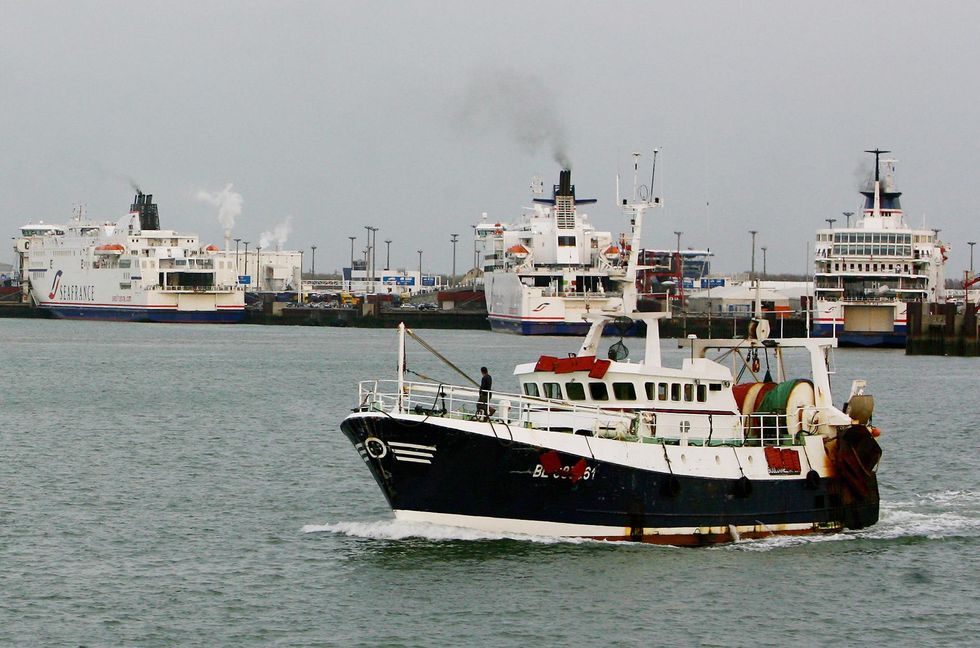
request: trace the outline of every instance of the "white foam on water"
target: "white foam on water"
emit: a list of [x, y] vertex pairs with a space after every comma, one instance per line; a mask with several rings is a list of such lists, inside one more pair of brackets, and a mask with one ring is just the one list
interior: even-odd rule
[[352, 537], [379, 540], [394, 540], [421, 539], [436, 542], [459, 541], [513, 540], [544, 544], [579, 544], [593, 541], [588, 539], [499, 533], [420, 522], [408, 522], [396, 520], [383, 520], [370, 522], [339, 522], [321, 525], [305, 525], [302, 529], [302, 533], [332, 533]]
[[882, 502], [879, 521], [874, 525], [865, 529], [834, 534], [818, 534], [802, 536], [773, 536], [769, 538], [740, 541], [720, 548], [755, 551], [765, 551], [814, 543], [850, 541], [866, 539], [877, 540], [890, 540], [904, 538], [922, 538], [933, 540], [980, 535], [980, 517], [977, 513], [977, 497], [972, 491], [942, 491], [920, 495], [914, 500], [891, 502]]

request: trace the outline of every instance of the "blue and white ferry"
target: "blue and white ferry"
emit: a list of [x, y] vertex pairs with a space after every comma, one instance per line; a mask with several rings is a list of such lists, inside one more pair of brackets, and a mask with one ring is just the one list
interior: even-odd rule
[[238, 285], [234, 258], [224, 254], [215, 245], [201, 246], [198, 236], [160, 228], [158, 208], [150, 196], [138, 191], [128, 214], [115, 222], [95, 222], [86, 218], [79, 208], [67, 225], [33, 223], [22, 226], [14, 245], [26, 297], [37, 307], [59, 318], [162, 322], [201, 322], [234, 323], [244, 319], [244, 286]]
[[813, 332], [816, 336], [837, 337], [842, 346], [885, 346], [904, 347], [907, 327], [906, 305], [910, 302], [945, 302], [945, 266], [949, 246], [938, 238], [938, 230], [912, 228], [906, 224], [894, 180], [895, 161], [879, 157], [889, 151], [867, 151], [875, 156], [874, 175], [861, 193], [864, 197], [863, 209], [854, 224], [839, 228], [816, 230]]

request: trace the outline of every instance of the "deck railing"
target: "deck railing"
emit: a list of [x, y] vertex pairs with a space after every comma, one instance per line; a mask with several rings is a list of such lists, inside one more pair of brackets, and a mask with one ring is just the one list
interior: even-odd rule
[[789, 421], [784, 413], [755, 413], [750, 415], [706, 413], [697, 411], [668, 413], [639, 408], [611, 409], [517, 394], [493, 392], [486, 413], [479, 411], [478, 388], [442, 384], [405, 381], [400, 392], [396, 380], [373, 380], [359, 382], [358, 409], [472, 421], [488, 421], [494, 424], [645, 443], [702, 446], [768, 446], [801, 444], [803, 435], [816, 432], [819, 408], [807, 406]]

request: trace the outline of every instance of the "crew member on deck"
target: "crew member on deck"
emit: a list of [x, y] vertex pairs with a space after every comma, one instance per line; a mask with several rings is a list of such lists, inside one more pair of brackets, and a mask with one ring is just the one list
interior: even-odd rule
[[480, 370], [482, 375], [476, 413], [478, 417], [484, 417], [488, 416], [488, 405], [491, 394], [492, 378], [488, 372], [487, 367], [483, 366]]

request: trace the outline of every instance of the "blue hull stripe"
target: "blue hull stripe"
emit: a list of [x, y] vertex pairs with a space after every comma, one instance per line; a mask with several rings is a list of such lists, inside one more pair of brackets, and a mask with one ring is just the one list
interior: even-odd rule
[[238, 323], [243, 321], [245, 316], [244, 310], [184, 311], [166, 309], [114, 308], [89, 308], [74, 306], [41, 306], [42, 310], [48, 311], [54, 316], [61, 319], [78, 319], [89, 320], [188, 323]]

